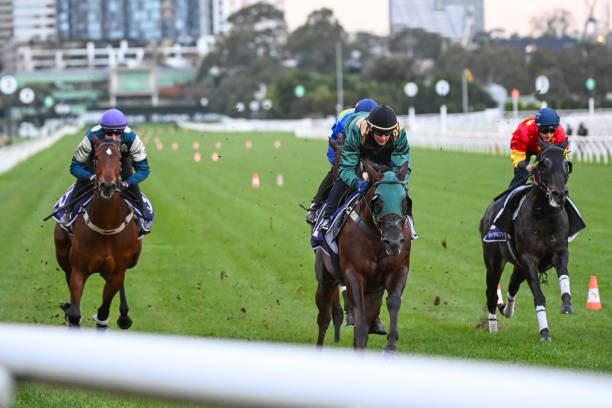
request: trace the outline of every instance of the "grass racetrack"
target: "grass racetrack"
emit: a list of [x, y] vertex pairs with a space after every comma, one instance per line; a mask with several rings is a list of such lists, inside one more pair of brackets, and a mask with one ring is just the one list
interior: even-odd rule
[[[146, 143], [152, 175], [140, 185], [156, 209], [153, 232], [144, 238], [139, 265], [127, 272], [125, 284], [134, 331], [314, 345], [317, 335], [313, 254], [309, 244], [309, 231], [299, 202], [307, 206], [328, 167], [325, 141], [298, 139], [287, 133], [205, 133], [181, 130], [169, 125], [146, 125], [135, 130]], [[478, 229], [479, 219], [492, 198], [504, 189], [513, 174], [508, 157], [413, 149], [410, 188], [419, 240], [413, 242], [411, 264], [399, 318], [398, 352], [501, 361], [593, 371], [612, 372], [612, 314], [608, 305], [612, 298], [610, 235], [611, 226], [612, 172], [607, 165], [576, 163], [568, 185], [572, 199], [581, 212], [588, 227], [570, 245], [570, 277], [575, 315], [559, 315], [560, 293], [555, 270], [548, 271], [549, 284], [544, 286], [552, 343], [541, 344], [531, 292], [526, 283], [521, 286], [513, 319], [500, 318], [499, 334], [489, 335], [485, 319], [485, 272]], [[70, 298], [62, 272], [57, 265], [52, 238], [54, 223], [41, 221], [73, 180], [67, 169], [74, 150], [84, 134], [66, 136], [56, 144], [0, 176], [0, 211], [3, 217], [0, 238], [0, 322], [63, 325], [63, 314], [57, 304]], [[113, 406], [164, 406], [168, 404], [137, 398], [23, 382], [19, 386], [14, 407]], [[91, 318], [101, 302], [103, 280], [97, 273], [87, 281], [81, 305], [84, 327], [96, 327]], [[585, 309], [589, 277], [596, 274], [603, 308], [598, 312]], [[368, 350], [381, 351], [386, 341], [384, 336], [370, 336]], [[352, 347], [352, 327], [343, 327], [340, 347]], [[118, 296], [111, 307], [110, 330], [117, 330]], [[504, 300], [511, 269], [508, 265], [501, 281]], [[252, 173], [260, 174], [261, 188], [251, 188]], [[331, 328], [326, 336], [326, 347], [334, 346]], [[388, 327], [388, 316], [383, 302], [382, 322]], [[276, 186], [277, 174], [282, 174], [284, 186]], [[214, 150], [221, 156], [217, 163], [210, 159]], [[201, 152], [202, 161], [194, 161], [194, 151]], [[156, 146], [156, 137], [164, 145], [160, 151]]]

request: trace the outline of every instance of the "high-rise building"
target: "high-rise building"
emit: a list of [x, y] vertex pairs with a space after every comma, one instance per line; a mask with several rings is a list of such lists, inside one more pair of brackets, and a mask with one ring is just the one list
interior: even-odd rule
[[389, 12], [390, 16], [390, 29], [391, 35], [405, 28], [420, 28], [426, 31], [436, 33], [456, 41], [467, 44], [475, 33], [484, 30], [484, 13], [483, 0], [390, 0]]
[[14, 0], [12, 5], [13, 9], [13, 26], [12, 37], [19, 41], [33, 39], [38, 40], [48, 40], [56, 37], [56, 13], [55, 0]]
[[13, 36], [13, 0], [0, 0], [0, 50], [3, 50], [5, 44], [8, 43]]

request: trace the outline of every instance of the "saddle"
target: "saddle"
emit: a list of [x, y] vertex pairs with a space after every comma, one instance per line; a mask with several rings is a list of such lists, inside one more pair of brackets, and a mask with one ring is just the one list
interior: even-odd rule
[[[124, 198], [124, 200], [132, 209], [136, 217], [134, 218], [138, 226], [138, 233], [140, 238], [151, 231], [154, 215], [154, 211], [151, 203], [143, 192], [142, 194], [144, 214], [141, 213], [134, 201]], [[54, 220], [68, 233], [72, 235], [74, 223], [79, 214], [84, 213], [86, 205], [90, 202], [93, 197], [93, 192], [91, 192], [73, 205], [72, 211], [70, 217], [70, 222], [65, 226], [61, 222], [65, 210], [61, 210], [53, 215]], [[65, 205], [68, 201], [74, 188], [76, 183], [73, 183], [63, 195], [58, 199], [53, 208], [54, 212]]]
[[[517, 217], [526, 195], [534, 185], [522, 185], [511, 191], [505, 199], [504, 204], [494, 219], [490, 228], [483, 240], [485, 242], [505, 242], [512, 241], [513, 223]], [[571, 242], [586, 226], [579, 211], [568, 196], [565, 202], [565, 209], [568, 215], [569, 227], [568, 242]]]

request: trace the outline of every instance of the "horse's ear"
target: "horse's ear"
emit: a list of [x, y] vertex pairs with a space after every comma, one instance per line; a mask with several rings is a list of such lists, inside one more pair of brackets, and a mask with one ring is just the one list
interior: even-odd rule
[[403, 181], [405, 178], [407, 171], [408, 173], [409, 167], [409, 163], [407, 162], [405, 162], [402, 166], [396, 173], [397, 179], [403, 182]]
[[368, 180], [369, 180], [371, 184], [373, 184], [379, 181], [382, 177], [382, 175], [374, 166], [369, 160], [365, 160], [363, 163], [366, 171], [368, 175]]
[[566, 149], [568, 145], [569, 140], [566, 138], [559, 146], [564, 149]]

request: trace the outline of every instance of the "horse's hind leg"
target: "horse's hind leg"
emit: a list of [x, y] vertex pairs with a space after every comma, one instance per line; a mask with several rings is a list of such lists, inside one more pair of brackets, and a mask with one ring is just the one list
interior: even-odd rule
[[339, 302], [339, 297], [336, 290], [336, 295], [333, 295], [335, 299], [332, 304], [332, 309], [331, 311], [334, 328], [334, 341], [339, 343], [340, 339], [340, 330], [342, 325], [343, 319], [343, 310]]
[[120, 316], [117, 321], [119, 327], [124, 330], [128, 329], [132, 324], [132, 319], [128, 316], [129, 308], [125, 292], [124, 284], [122, 284], [120, 288]]
[[487, 288], [486, 290], [488, 314], [489, 330], [490, 333], [497, 333], [497, 321], [496, 310], [498, 302], [497, 289], [505, 263], [502, 259], [501, 255], [496, 247], [492, 247], [498, 243], [484, 243], [483, 248], [483, 254], [485, 265], [487, 270], [486, 277]]
[[[317, 321], [319, 331], [318, 333], [317, 346], [322, 347], [324, 343], [325, 334], [328, 328], [332, 318], [332, 308], [335, 303], [337, 303], [339, 308], [338, 292], [337, 285], [332, 282], [326, 282], [325, 279], [321, 279], [318, 284], [315, 299], [318, 310]], [[341, 308], [340, 311], [342, 313]]]
[[506, 318], [510, 318], [513, 316], [516, 298], [516, 295], [519, 289], [520, 285], [525, 279], [525, 275], [522, 270], [518, 266], [514, 266], [513, 272], [511, 276], [508, 288], [507, 299], [507, 303], [499, 306], [500, 311]]

